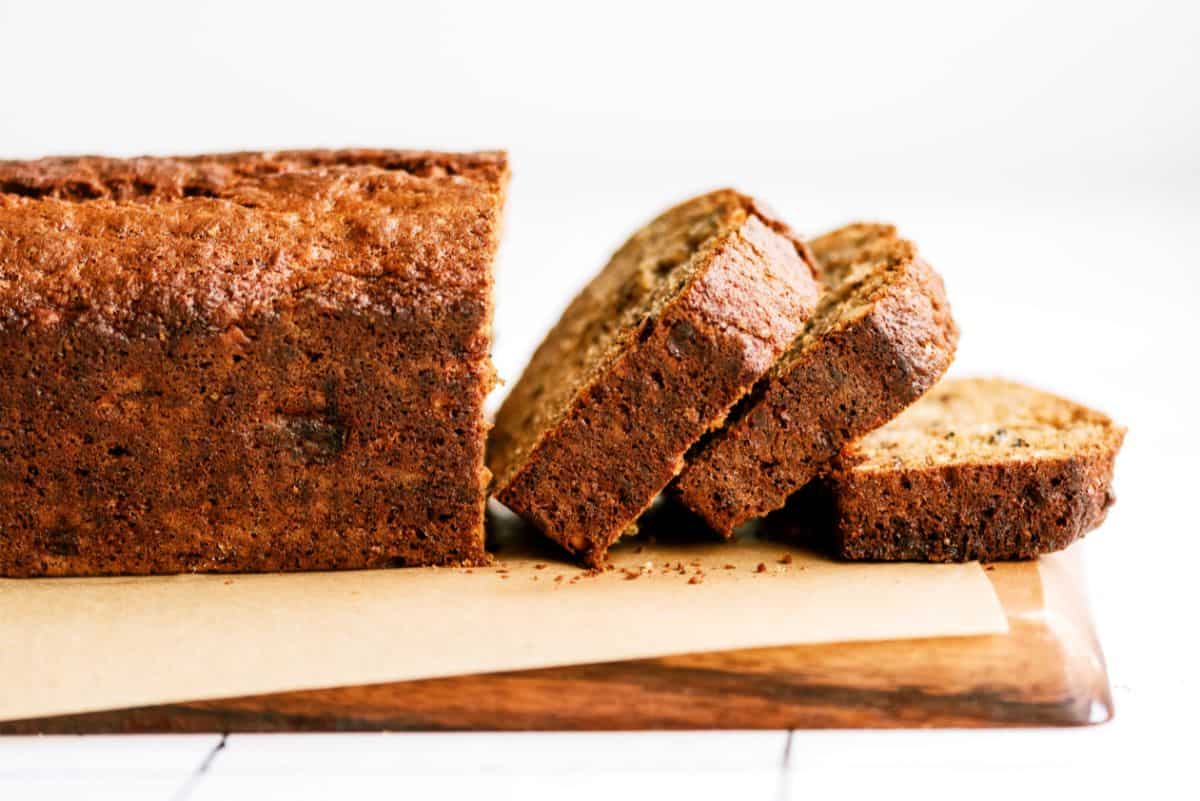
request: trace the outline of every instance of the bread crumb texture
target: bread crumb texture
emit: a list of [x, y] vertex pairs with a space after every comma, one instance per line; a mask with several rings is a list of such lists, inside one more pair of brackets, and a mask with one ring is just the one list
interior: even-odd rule
[[490, 358], [492, 268], [507, 177], [505, 155], [352, 150], [130, 159], [60, 158], [0, 164], [0, 576], [327, 569], [482, 562], [485, 496], [483, 399], [494, 381]]
[[849, 559], [955, 561], [1028, 559], [1064, 548], [1100, 524], [1115, 499], [1112, 490], [1113, 466], [1126, 431], [1103, 414], [1057, 396], [1001, 379], [945, 380], [904, 414], [847, 448], [830, 477], [812, 484], [769, 520], [770, 528], [790, 536], [827, 537]]
[[498, 412], [488, 457], [498, 499], [587, 562], [598, 563], [613, 540], [635, 528], [636, 518], [681, 468], [686, 449], [717, 424], [790, 342], [816, 306], [817, 286], [807, 249], [753, 200], [728, 189], [697, 197], [664, 213], [635, 233], [572, 302], [546, 338]]
[[788, 497], [826, 469], [845, 444], [890, 420], [932, 387], [951, 364], [959, 336], [940, 277], [920, 256], [914, 244], [900, 237], [892, 225], [857, 222], [810, 241], [825, 288], [813, 317], [781, 358], [740, 403], [723, 427], [690, 453], [687, 466], [672, 489], [678, 499], [720, 533], [729, 537], [737, 526], [784, 505]]

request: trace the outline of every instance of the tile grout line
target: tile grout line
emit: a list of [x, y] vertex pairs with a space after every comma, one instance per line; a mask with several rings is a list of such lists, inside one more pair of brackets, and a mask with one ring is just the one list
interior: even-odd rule
[[218, 742], [206, 755], [194, 771], [171, 797], [171, 801], [186, 801], [189, 797], [201, 779], [208, 771], [221, 751], [225, 748], [228, 738], [228, 733], [222, 733]]
[[786, 734], [785, 745], [783, 750], [779, 773], [779, 782], [776, 797], [779, 801], [788, 801], [790, 797], [790, 784], [789, 780], [793, 742], [795, 730], [789, 728]]

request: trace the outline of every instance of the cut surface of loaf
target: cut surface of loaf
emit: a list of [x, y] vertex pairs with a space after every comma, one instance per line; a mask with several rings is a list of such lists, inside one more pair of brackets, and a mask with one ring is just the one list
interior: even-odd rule
[[0, 163], [0, 576], [305, 570], [483, 562], [485, 489], [483, 400], [494, 381], [490, 358], [492, 268], [508, 171], [505, 155], [346, 150], [127, 159], [84, 157]]
[[946, 380], [892, 422], [855, 442], [840, 455], [834, 473], [797, 497], [786, 510], [771, 518], [772, 529], [831, 536], [842, 556], [848, 559], [954, 561], [1027, 559], [1064, 548], [1101, 523], [1114, 499], [1111, 489], [1114, 461], [1126, 431], [1104, 415], [1063, 398], [998, 378]]
[[748, 196], [722, 189], [690, 200], [668, 211], [635, 233], [577, 296], [542, 343], [497, 414], [487, 453], [497, 499], [592, 565], [602, 561], [609, 545], [634, 525], [637, 517], [680, 469], [687, 449], [720, 421], [797, 334], [814, 309], [819, 291], [806, 248]]
[[940, 277], [891, 225], [861, 223], [843, 227], [810, 242], [826, 290], [808, 327], [730, 416], [726, 424], [689, 455], [687, 466], [674, 484], [671, 493], [718, 532], [728, 537], [736, 526], [784, 505], [788, 497], [826, 469], [843, 445], [888, 421], [923, 394], [942, 376], [954, 356], [958, 335]]

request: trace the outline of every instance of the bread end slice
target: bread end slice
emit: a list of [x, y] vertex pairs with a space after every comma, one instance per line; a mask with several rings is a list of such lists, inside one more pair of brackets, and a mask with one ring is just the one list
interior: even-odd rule
[[858, 560], [897, 560], [942, 562], [1020, 560], [1063, 549], [1100, 524], [1115, 499], [1111, 487], [1114, 462], [1126, 432], [1105, 415], [1056, 396], [1002, 379], [946, 380], [898, 418], [847, 448], [832, 475], [808, 488], [768, 523], [772, 531], [792, 536], [828, 536], [844, 558]]

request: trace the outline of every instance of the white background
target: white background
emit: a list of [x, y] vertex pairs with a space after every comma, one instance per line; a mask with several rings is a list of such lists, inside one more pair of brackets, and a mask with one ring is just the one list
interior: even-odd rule
[[502, 376], [514, 381], [530, 351], [569, 297], [631, 230], [669, 203], [726, 183], [761, 196], [803, 232], [814, 233], [858, 217], [896, 221], [943, 273], [963, 335], [956, 374], [1001, 373], [1059, 391], [1107, 411], [1131, 429], [1116, 475], [1119, 504], [1087, 544], [1094, 604], [1119, 706], [1114, 724], [1085, 732], [796, 734], [789, 770], [779, 778], [786, 735], [641, 737], [232, 739], [212, 757], [216, 739], [0, 741], [0, 798], [81, 791], [123, 797], [229, 797], [233, 791], [318, 798], [339, 787], [399, 795], [409, 774], [473, 793], [633, 791], [678, 787], [749, 798], [858, 784], [900, 793], [907, 777], [927, 796], [968, 790], [974, 796], [1057, 783], [1064, 787], [1165, 782], [1186, 774], [1197, 714], [1194, 592], [1200, 548], [1196, 521], [1198, 237], [1200, 233], [1200, 14], [1191, 3], [906, 2], [726, 3], [367, 4], [327, 3], [0, 3], [0, 159], [78, 152], [128, 154], [343, 145], [510, 149], [515, 171], [498, 277], [496, 361]]

